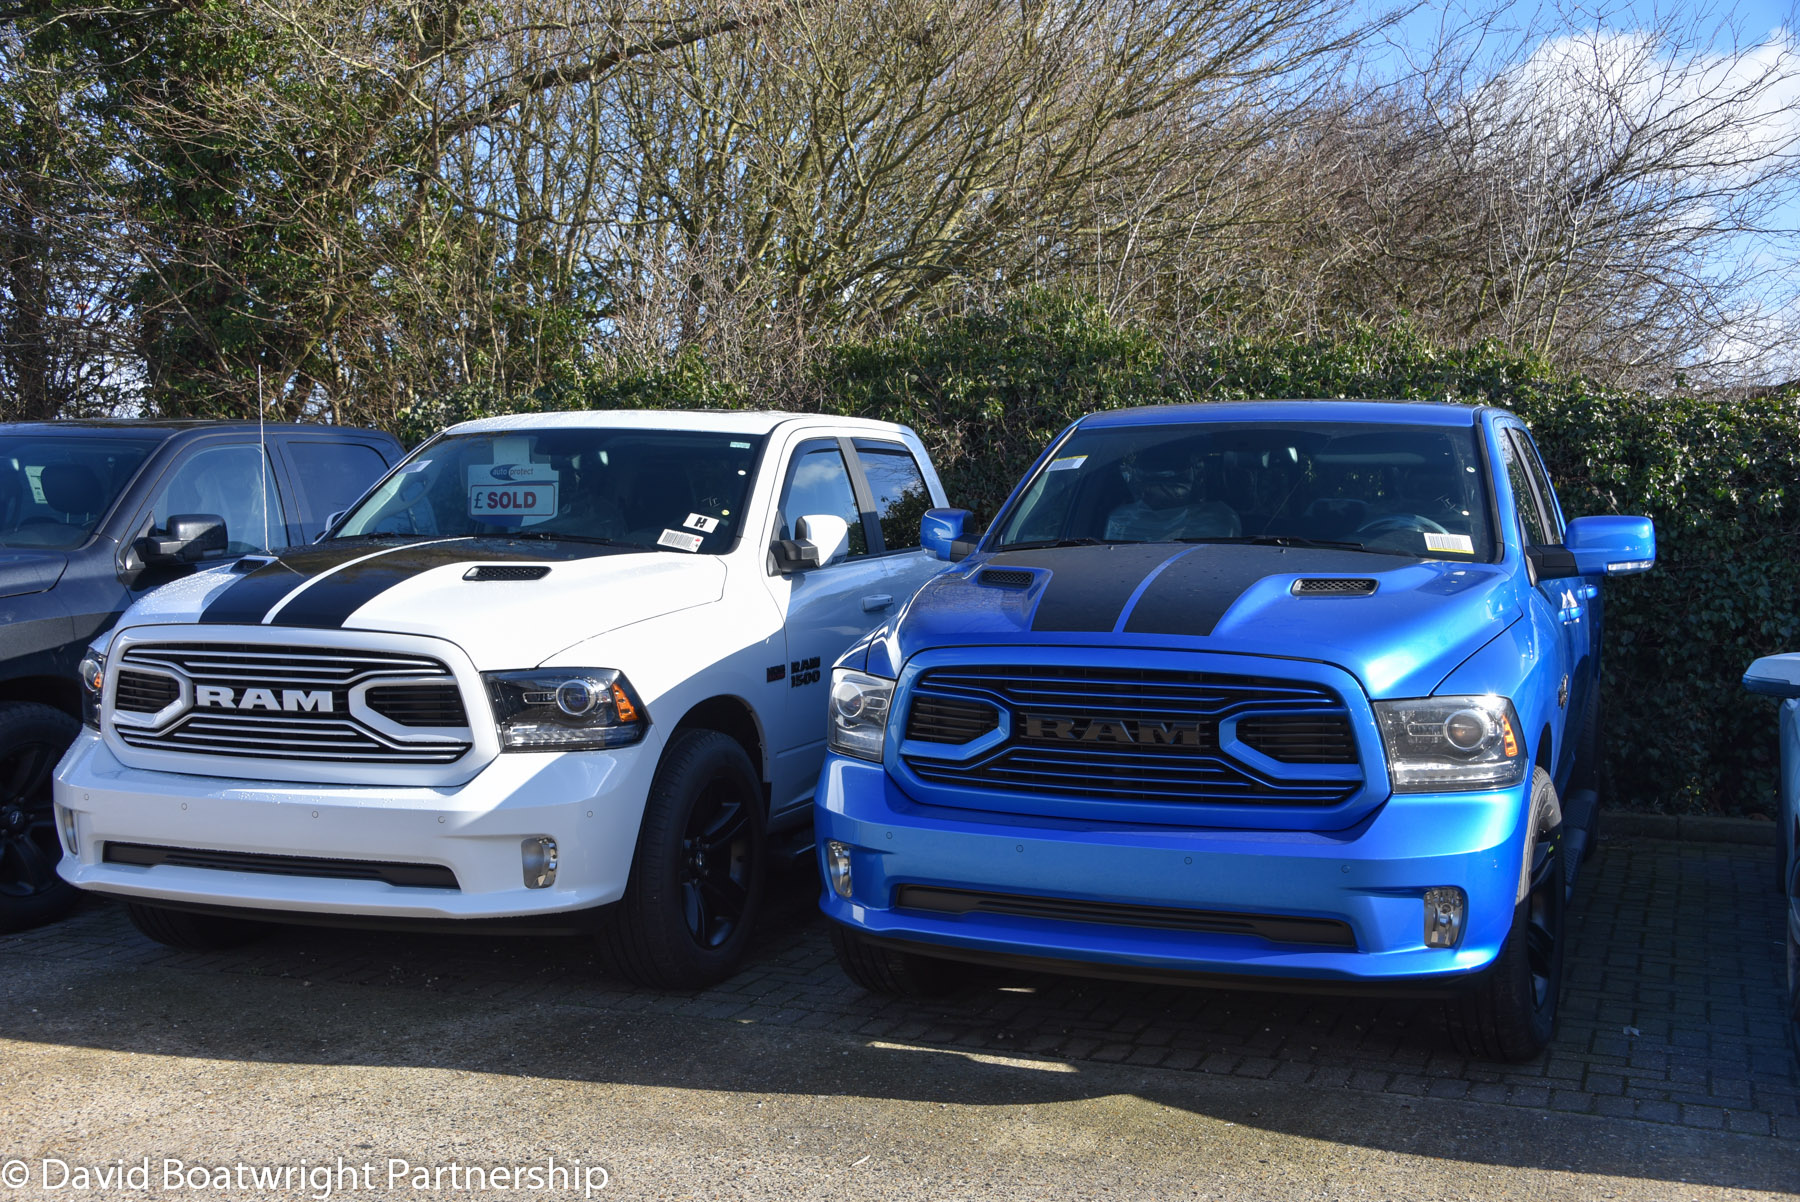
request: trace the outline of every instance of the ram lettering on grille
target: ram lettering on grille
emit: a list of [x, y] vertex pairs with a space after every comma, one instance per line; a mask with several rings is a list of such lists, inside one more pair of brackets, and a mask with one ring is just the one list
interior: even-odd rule
[[[134, 748], [196, 755], [351, 763], [446, 764], [459, 760], [473, 746], [467, 715], [454, 677], [446, 665], [431, 657], [393, 652], [250, 643], [132, 644], [123, 654], [112, 727], [120, 739]], [[192, 684], [188, 708], [165, 712], [157, 704], [183, 680]], [[167, 681], [158, 693], [150, 687]]]

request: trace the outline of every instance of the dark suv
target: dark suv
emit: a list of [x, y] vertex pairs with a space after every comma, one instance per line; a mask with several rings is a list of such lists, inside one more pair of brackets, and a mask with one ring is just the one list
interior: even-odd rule
[[0, 934], [48, 921], [65, 911], [77, 894], [55, 874], [61, 846], [53, 826], [50, 773], [79, 728], [81, 703], [76, 670], [88, 643], [146, 591], [197, 569], [248, 554], [309, 542], [323, 531], [328, 517], [355, 502], [402, 455], [398, 442], [386, 433], [317, 425], [268, 425], [263, 431], [267, 458], [258, 451], [259, 429], [255, 423], [88, 421], [0, 424]]

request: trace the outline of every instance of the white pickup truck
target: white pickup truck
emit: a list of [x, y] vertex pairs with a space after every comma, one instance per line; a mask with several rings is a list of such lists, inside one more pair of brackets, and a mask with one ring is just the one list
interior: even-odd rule
[[734, 972], [758, 913], [770, 833], [804, 827], [824, 752], [829, 665], [866, 630], [889, 617], [942, 563], [919, 547], [922, 514], [945, 501], [939, 480], [916, 434], [892, 423], [776, 413], [611, 412], [512, 416], [459, 424], [419, 448], [315, 544], [188, 577], [139, 600], [82, 663], [87, 725], [58, 768], [54, 799], [67, 881], [124, 899], [139, 930], [175, 947], [222, 947], [255, 936], [264, 920], [474, 930], [593, 931], [616, 970], [655, 987], [694, 988]]

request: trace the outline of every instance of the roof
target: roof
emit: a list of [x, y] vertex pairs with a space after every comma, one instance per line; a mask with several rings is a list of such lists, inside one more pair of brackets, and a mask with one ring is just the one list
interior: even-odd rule
[[1319, 399], [1315, 400], [1261, 400], [1163, 405], [1104, 411], [1083, 417], [1080, 422], [1084, 428], [1182, 423], [1247, 422], [1357, 422], [1459, 427], [1476, 425], [1483, 408], [1464, 404], [1399, 400], [1359, 400]]
[[367, 435], [381, 433], [370, 429], [311, 423], [258, 423], [254, 421], [189, 419], [71, 419], [42, 422], [0, 422], [0, 434], [22, 436], [68, 435], [118, 436], [122, 434], [166, 438], [189, 432], [254, 432], [260, 428], [269, 432], [316, 432], [325, 431]]
[[702, 410], [608, 410], [515, 414], [467, 421], [450, 427], [447, 433], [481, 433], [510, 430], [560, 428], [614, 428], [703, 431], [760, 436], [766, 436], [784, 424], [825, 425], [892, 434], [904, 427], [886, 421], [821, 414], [776, 411]]

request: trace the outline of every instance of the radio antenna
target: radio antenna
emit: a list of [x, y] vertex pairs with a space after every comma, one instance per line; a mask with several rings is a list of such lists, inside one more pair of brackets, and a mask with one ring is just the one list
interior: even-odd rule
[[268, 480], [268, 464], [266, 446], [265, 419], [266, 405], [264, 391], [262, 366], [259, 361], [257, 368], [259, 412], [259, 470], [261, 493], [260, 501], [263, 518], [263, 550], [266, 554], [270, 550], [269, 521], [267, 503], [269, 495]]

